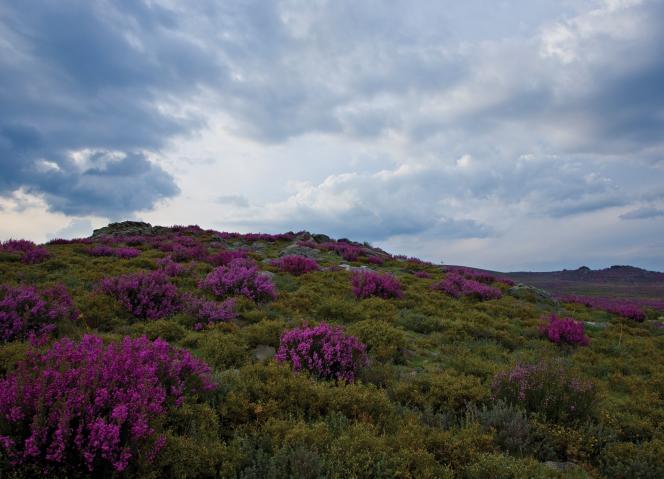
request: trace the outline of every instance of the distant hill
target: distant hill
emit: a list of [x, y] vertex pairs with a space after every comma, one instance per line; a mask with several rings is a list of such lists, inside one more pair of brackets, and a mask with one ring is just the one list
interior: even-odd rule
[[515, 281], [535, 286], [549, 291], [557, 295], [574, 294], [597, 296], [607, 296], [652, 299], [664, 299], [664, 273], [646, 270], [637, 267], [621, 265], [615, 265], [608, 268], [596, 270], [583, 266], [577, 269], [547, 272], [512, 272], [504, 274]]

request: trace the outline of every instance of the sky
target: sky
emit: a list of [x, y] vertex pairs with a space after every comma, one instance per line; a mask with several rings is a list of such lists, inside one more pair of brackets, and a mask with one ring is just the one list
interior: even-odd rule
[[371, 243], [392, 252], [434, 261], [506, 271], [594, 267], [628, 264], [664, 272], [664, 0], [512, 0], [508, 1], [394, 0], [202, 0], [194, 2], [167, 0], [24, 0], [0, 3], [0, 239], [25, 238], [40, 242], [52, 238], [85, 236], [109, 222], [130, 219], [165, 225], [192, 224], [223, 231], [258, 232], [312, 231]]

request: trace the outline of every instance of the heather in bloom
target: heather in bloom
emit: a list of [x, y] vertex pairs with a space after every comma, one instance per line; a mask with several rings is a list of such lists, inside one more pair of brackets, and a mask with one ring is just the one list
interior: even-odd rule
[[[602, 310], [639, 322], [643, 322], [646, 316], [642, 306], [636, 301], [627, 299], [615, 298], [592, 297], [586, 296], [568, 295], [560, 299], [565, 302], [582, 304], [588, 307]], [[664, 310], [664, 303], [658, 305]], [[655, 301], [652, 306], [657, 307]], [[646, 301], [644, 305], [649, 305]]]
[[432, 286], [433, 289], [441, 291], [455, 298], [459, 298], [463, 296], [472, 297], [482, 300], [498, 299], [503, 295], [499, 289], [487, 285], [475, 280], [466, 278], [462, 275], [454, 271], [447, 273], [445, 278]]
[[170, 256], [166, 256], [157, 260], [157, 267], [171, 277], [183, 275], [187, 272], [188, 268], [181, 264], [174, 261]]
[[185, 306], [186, 310], [195, 316], [199, 322], [196, 329], [200, 329], [205, 324], [209, 325], [220, 322], [226, 322], [235, 319], [237, 315], [236, 310], [236, 304], [235, 299], [231, 298], [221, 302], [206, 300], [192, 296], [185, 298]]
[[37, 264], [51, 257], [49, 251], [45, 248], [37, 245], [31, 241], [27, 240], [15, 240], [11, 239], [4, 242], [0, 243], [0, 251], [20, 254], [22, 263], [31, 264]]
[[518, 364], [511, 370], [498, 372], [494, 377], [492, 385], [493, 397], [524, 408], [529, 412], [541, 414], [548, 420], [556, 422], [572, 422], [576, 420], [583, 419], [590, 413], [595, 403], [596, 387], [589, 381], [578, 378], [560, 361], [547, 362], [542, 361], [535, 364]]
[[248, 254], [248, 250], [244, 249], [240, 249], [236, 250], [223, 250], [215, 254], [208, 257], [207, 260], [210, 264], [217, 266], [226, 266], [232, 261], [236, 259], [246, 259]]
[[387, 299], [390, 298], [400, 298], [402, 295], [401, 286], [396, 277], [388, 273], [379, 273], [371, 271], [354, 271], [352, 279], [353, 292], [357, 299], [364, 299], [372, 296], [376, 296]]
[[140, 319], [159, 319], [180, 311], [181, 303], [177, 289], [169, 280], [167, 275], [162, 271], [154, 271], [152, 272], [143, 272], [124, 276], [102, 279], [101, 286], [102, 291], [113, 296], [129, 311], [136, 317]]
[[41, 291], [34, 287], [28, 286], [13, 286], [0, 285], [0, 341], [10, 341], [24, 338], [31, 333], [40, 334], [49, 332], [53, 330], [57, 321], [64, 320], [74, 320], [78, 318], [79, 312], [73, 304], [72, 300], [65, 287], [60, 285]]
[[362, 253], [362, 247], [342, 241], [338, 241], [336, 242], [326, 242], [319, 245], [319, 248], [325, 250], [334, 251], [341, 255], [344, 260], [349, 261], [353, 261], [357, 260]]
[[334, 327], [322, 322], [319, 326], [298, 328], [284, 332], [281, 337], [280, 346], [274, 358], [280, 362], [289, 362], [295, 371], [305, 370], [321, 379], [333, 379], [348, 382], [353, 382], [361, 368], [367, 364], [366, 346], [355, 337], [346, 335], [340, 327]]
[[551, 341], [557, 344], [565, 344], [585, 346], [589, 345], [589, 340], [584, 331], [584, 323], [581, 321], [577, 321], [572, 318], [560, 318], [555, 315], [551, 315], [541, 327], [541, 333]]
[[276, 290], [270, 278], [267, 274], [261, 273], [256, 265], [252, 261], [239, 258], [231, 261], [227, 266], [220, 266], [207, 275], [199, 284], [201, 288], [209, 291], [219, 298], [223, 298], [235, 295], [243, 295], [255, 301], [266, 301], [276, 298]]
[[133, 339], [126, 336], [122, 342], [106, 345], [98, 337], [87, 335], [79, 342], [63, 339], [55, 343], [44, 353], [34, 351], [0, 382], [0, 449], [15, 467], [24, 464], [41, 466], [43, 472], [76, 473], [87, 471], [95, 477], [107, 476], [113, 471], [121, 472], [140, 461], [150, 463], [165, 444], [165, 437], [159, 433], [161, 421], [171, 410], [180, 406], [188, 394], [213, 389], [207, 365], [187, 352], [173, 348], [163, 340], [150, 341], [145, 337]]
[[295, 255], [288, 255], [272, 261], [272, 264], [278, 267], [282, 271], [295, 275], [299, 275], [310, 272], [319, 270], [320, 268], [319, 264], [314, 260], [305, 256]]

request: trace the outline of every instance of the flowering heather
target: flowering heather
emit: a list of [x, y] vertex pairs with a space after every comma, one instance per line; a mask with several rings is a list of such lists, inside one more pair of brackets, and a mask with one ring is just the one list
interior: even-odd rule
[[359, 256], [363, 253], [362, 247], [348, 243], [344, 242], [326, 242], [319, 245], [320, 250], [321, 249], [330, 251], [334, 251], [340, 255], [344, 260], [349, 261], [353, 261], [357, 260]]
[[[603, 310], [638, 322], [644, 321], [646, 316], [642, 306], [637, 301], [617, 298], [610, 298], [594, 297], [570, 295], [562, 297], [560, 301], [571, 303], [576, 303], [584, 305], [591, 308]], [[661, 309], [664, 309], [664, 301], [661, 305]], [[646, 302], [645, 306], [650, 306]], [[655, 306], [654, 301], [651, 305]]]
[[230, 239], [234, 240], [255, 241], [265, 241], [269, 242], [282, 241], [293, 241], [296, 236], [294, 233], [270, 234], [260, 233], [250, 233], [246, 234], [223, 232], [217, 232], [218, 236], [222, 239], [226, 240]]
[[242, 259], [246, 259], [249, 251], [246, 249], [239, 249], [235, 250], [223, 250], [215, 254], [209, 256], [206, 261], [211, 264], [215, 266], [226, 266], [232, 261], [239, 258]]
[[127, 259], [136, 257], [142, 253], [138, 249], [130, 247], [113, 248], [109, 246], [103, 245], [98, 245], [86, 251], [89, 255], [97, 257], [108, 257], [112, 256], [120, 258]]
[[10, 341], [23, 338], [32, 333], [40, 334], [52, 331], [55, 327], [54, 323], [60, 320], [77, 320], [79, 312], [74, 305], [70, 296], [64, 286], [60, 285], [41, 291], [31, 286], [13, 286], [0, 285], [0, 341]]
[[317, 378], [324, 379], [333, 379], [341, 381], [353, 382], [359, 370], [367, 364], [366, 346], [353, 336], [348, 336], [338, 327], [332, 327], [324, 322], [314, 327], [304, 327], [286, 331], [282, 334], [279, 348], [275, 356], [276, 360], [280, 362], [290, 362], [295, 371], [307, 370]]
[[596, 388], [591, 382], [578, 378], [559, 361], [549, 362], [543, 361], [535, 364], [517, 364], [512, 370], [498, 372], [494, 377], [492, 384], [493, 398], [497, 400], [503, 400], [509, 403], [522, 407], [530, 412], [541, 414], [549, 420], [556, 422], [570, 422], [586, 417], [590, 412], [594, 404], [596, 395]]
[[185, 394], [213, 389], [207, 365], [186, 351], [174, 349], [162, 340], [149, 341], [146, 337], [135, 339], [125, 337], [122, 342], [105, 345], [100, 338], [86, 334], [79, 343], [63, 338], [43, 354], [33, 350], [17, 369], [0, 381], [0, 416], [4, 425], [0, 439], [0, 448], [14, 466], [28, 464], [40, 466], [44, 473], [69, 471], [75, 474], [87, 469], [94, 476], [107, 476], [112, 470], [121, 472], [140, 461], [151, 462], [166, 442], [166, 438], [158, 433], [162, 421], [169, 411], [182, 405]]
[[433, 285], [432, 288], [443, 292], [455, 298], [459, 298], [463, 296], [470, 297], [474, 297], [481, 300], [499, 299], [502, 295], [500, 290], [471, 279], [467, 279], [463, 276], [455, 272], [448, 272], [443, 280]]
[[371, 271], [354, 271], [352, 279], [353, 292], [357, 299], [364, 299], [372, 296], [376, 296], [387, 299], [390, 298], [400, 298], [402, 294], [400, 282], [392, 275], [388, 273], [383, 274]]
[[270, 278], [267, 274], [261, 273], [256, 265], [252, 261], [244, 259], [234, 259], [226, 266], [221, 266], [215, 269], [210, 273], [200, 282], [199, 287], [209, 291], [219, 298], [223, 298], [235, 295], [243, 295], [256, 301], [265, 301], [276, 298], [276, 290]]
[[577, 321], [572, 318], [561, 318], [552, 314], [540, 328], [541, 333], [551, 341], [557, 344], [564, 343], [573, 345], [588, 346], [589, 340], [584, 331], [584, 323], [581, 321]]
[[23, 263], [30, 264], [37, 264], [51, 257], [49, 251], [45, 248], [37, 245], [31, 241], [27, 240], [15, 240], [11, 239], [4, 242], [0, 243], [0, 251], [10, 253], [15, 253], [19, 254]]
[[378, 256], [370, 256], [367, 258], [367, 262], [371, 264], [379, 265], [383, 265], [384, 264], [384, 260], [382, 257]]
[[505, 277], [498, 277], [490, 273], [466, 267], [451, 267], [447, 269], [448, 272], [460, 275], [467, 279], [477, 281], [486, 284], [491, 284], [495, 282], [503, 283], [510, 286], [514, 286], [515, 282], [509, 278]]
[[181, 304], [177, 289], [169, 280], [167, 275], [162, 271], [153, 271], [151, 272], [142, 272], [129, 275], [103, 279], [101, 283], [101, 291], [113, 296], [129, 311], [136, 317], [140, 319], [159, 319], [180, 311]]
[[188, 270], [188, 268], [181, 264], [174, 261], [173, 260], [170, 255], [163, 258], [158, 259], [156, 263], [158, 268], [171, 277], [178, 276], [185, 274]]
[[190, 296], [185, 299], [186, 310], [195, 316], [199, 320], [200, 328], [204, 324], [211, 324], [230, 321], [237, 317], [235, 300], [231, 298], [221, 302], [211, 301], [198, 298], [193, 296]]
[[288, 255], [272, 261], [272, 264], [278, 267], [281, 271], [290, 273], [294, 275], [299, 275], [310, 272], [319, 270], [320, 268], [319, 264], [314, 260], [305, 256], [295, 255]]

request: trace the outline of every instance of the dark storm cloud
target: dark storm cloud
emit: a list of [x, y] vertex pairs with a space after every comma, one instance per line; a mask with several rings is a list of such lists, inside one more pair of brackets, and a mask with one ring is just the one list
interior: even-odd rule
[[[51, 209], [69, 214], [92, 214], [116, 216], [151, 207], [157, 200], [175, 195], [178, 189], [173, 178], [160, 167], [147, 160], [142, 151], [157, 150], [174, 135], [187, 132], [202, 125], [201, 118], [170, 115], [163, 111], [172, 95], [188, 96], [200, 82], [221, 74], [204, 50], [180, 34], [177, 17], [171, 12], [139, 2], [110, 3], [79, 1], [56, 2], [27, 1], [0, 6], [0, 172], [0, 194], [7, 194], [20, 187], [45, 197]], [[91, 168], [82, 168], [71, 159], [70, 152], [87, 149], [93, 152]], [[118, 151], [124, 158], [100, 170], [93, 156], [104, 156]]]

